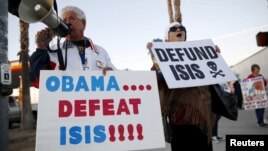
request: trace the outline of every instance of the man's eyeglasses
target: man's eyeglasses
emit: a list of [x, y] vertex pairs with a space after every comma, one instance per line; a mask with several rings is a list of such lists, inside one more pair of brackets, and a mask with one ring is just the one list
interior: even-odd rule
[[185, 31], [186, 30], [185, 27], [181, 26], [177, 27], [171, 27], [169, 30], [169, 32], [176, 32], [179, 28], [181, 31]]

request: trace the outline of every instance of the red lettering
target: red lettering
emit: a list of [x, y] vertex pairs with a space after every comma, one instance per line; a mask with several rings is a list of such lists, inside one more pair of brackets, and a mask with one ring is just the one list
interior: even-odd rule
[[70, 101], [66, 100], [61, 100], [60, 99], [59, 104], [58, 108], [59, 107], [58, 109], [59, 113], [59, 117], [69, 117], [71, 115], [72, 111], [72, 103], [71, 105]]
[[89, 100], [89, 116], [95, 116], [95, 114], [96, 110], [100, 110], [100, 106], [99, 103], [100, 105], [100, 100], [96, 99], [97, 100]]
[[105, 99], [99, 100], [99, 99], [79, 100], [74, 100], [73, 103], [71, 101], [67, 100], [59, 100], [58, 107], [58, 116], [61, 117], [69, 117], [72, 115], [75, 117], [96, 116], [98, 110], [103, 116], [122, 115], [122, 114], [126, 115], [135, 114], [139, 114], [139, 106], [141, 103], [141, 99], [139, 98], [131, 98], [127, 100], [123, 98], [122, 98], [118, 101], [114, 101], [114, 99]]
[[86, 109], [86, 100], [75, 100], [75, 117], [84, 116], [86, 116], [86, 112], [87, 114]]
[[125, 99], [120, 99], [119, 106], [118, 105], [117, 115], [121, 115], [123, 111], [124, 112], [127, 114], [125, 115], [128, 115], [130, 114], [130, 111], [129, 110], [126, 102]]
[[114, 100], [112, 99], [103, 99], [102, 103], [103, 101], [103, 115], [114, 115], [115, 114], [114, 110], [114, 106], [113, 103], [114, 105]]
[[138, 105], [142, 103], [141, 102], [140, 98], [133, 98], [129, 99], [129, 105], [130, 103], [133, 107], [133, 114], [139, 114], [139, 110]]

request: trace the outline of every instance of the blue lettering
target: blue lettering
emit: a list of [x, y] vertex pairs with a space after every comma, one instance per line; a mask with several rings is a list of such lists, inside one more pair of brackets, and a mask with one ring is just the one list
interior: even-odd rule
[[90, 144], [91, 142], [90, 128], [90, 126], [85, 126], [85, 142], [86, 144]]
[[94, 138], [94, 142], [99, 143], [101, 143], [105, 141], [106, 140], [105, 127], [103, 125], [99, 125], [95, 127], [94, 130], [94, 134], [95, 134]]
[[68, 91], [69, 92], [73, 90], [74, 88], [73, 82], [73, 78], [70, 76], [63, 76], [62, 79], [62, 91], [64, 92]]
[[60, 81], [56, 76], [53, 76], [49, 77], [46, 81], [46, 86], [47, 90], [51, 91], [52, 92], [57, 91], [59, 89], [60, 85]]
[[76, 88], [75, 87], [75, 91], [80, 91], [80, 89], [84, 89], [84, 91], [89, 91], [89, 88], [88, 87], [85, 79], [84, 76], [79, 76], [79, 77]]
[[87, 82], [91, 82], [91, 91], [112, 91], [112, 90], [116, 91], [120, 91], [120, 89], [115, 76], [110, 76], [108, 82], [107, 81], [107, 87], [105, 87], [106, 85], [104, 85], [104, 76], [91, 76], [91, 81], [86, 81], [86, 78], [83, 76], [79, 76], [76, 83], [76, 80], [71, 76], [62, 76], [60, 80], [57, 76], [51, 76], [47, 78], [46, 83], [46, 87], [48, 91], [53, 92], [58, 91], [60, 88], [61, 87], [62, 92], [69, 92], [76, 91], [74, 92], [85, 91], [90, 91], [89, 89], [90, 87]]
[[66, 143], [66, 127], [60, 127], [60, 145], [65, 145]]
[[70, 144], [77, 144], [81, 143], [82, 139], [81, 132], [81, 127], [77, 126], [73, 126], [75, 127], [70, 128], [69, 132], [70, 136]]
[[108, 81], [107, 91], [111, 91], [111, 89], [116, 89], [114, 90], [119, 91], [119, 87], [115, 77], [114, 76], [110, 76], [109, 83]]
[[90, 90], [95, 91], [96, 91], [98, 87], [100, 91], [104, 91], [104, 77], [102, 76], [98, 78], [94, 76], [91, 77], [91, 83], [92, 81], [91, 86], [92, 84], [92, 89]]

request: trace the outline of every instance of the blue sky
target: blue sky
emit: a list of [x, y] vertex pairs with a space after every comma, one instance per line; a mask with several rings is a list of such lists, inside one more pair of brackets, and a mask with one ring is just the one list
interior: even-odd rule
[[[103, 47], [107, 50], [115, 65], [119, 69], [123, 69], [127, 68], [131, 70], [146, 70], [150, 69], [151, 61], [146, 49], [146, 43], [155, 38], [164, 38], [164, 32], [167, 25], [169, 24], [166, 0], [74, 0], [57, 0], [59, 10], [65, 6], [70, 5], [79, 7], [86, 12], [87, 20], [87, 27], [85, 33], [86, 36], [92, 38], [93, 42]], [[260, 31], [268, 31], [268, 0], [181, 0], [182, 23], [187, 27], [187, 36], [188, 40], [198, 40], [211, 38], [221, 49], [222, 55], [228, 64], [232, 65], [244, 58], [262, 49], [262, 47], [257, 47], [256, 40], [256, 34]], [[9, 13], [8, 32], [9, 48], [9, 60], [17, 60], [18, 56], [16, 55], [20, 48], [19, 37], [19, 19]], [[30, 24], [30, 55], [35, 49], [34, 38], [36, 32], [46, 27], [43, 23]]]

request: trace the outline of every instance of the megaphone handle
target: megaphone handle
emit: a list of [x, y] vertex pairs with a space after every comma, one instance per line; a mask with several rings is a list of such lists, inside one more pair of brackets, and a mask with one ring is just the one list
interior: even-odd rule
[[58, 14], [57, 4], [56, 0], [54, 0], [54, 5], [53, 3], [54, 9], [56, 12], [58, 16]]
[[67, 51], [68, 47], [66, 42], [65, 47], [65, 61], [64, 63], [62, 51], [60, 47], [60, 38], [58, 38], [57, 41], [57, 45], [58, 47], [57, 52], [58, 60], [60, 65], [60, 69], [64, 71], [65, 69], [66, 71], [67, 63]]

